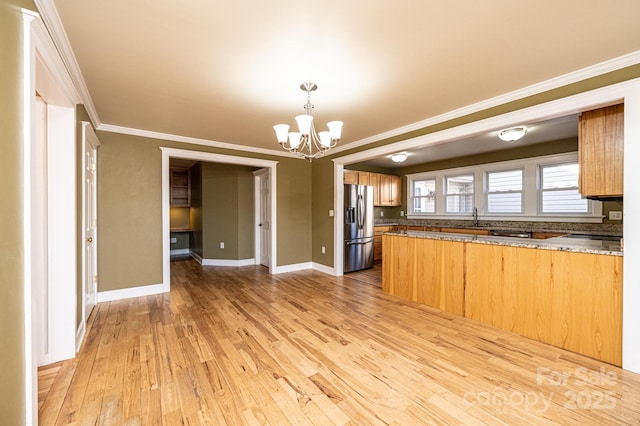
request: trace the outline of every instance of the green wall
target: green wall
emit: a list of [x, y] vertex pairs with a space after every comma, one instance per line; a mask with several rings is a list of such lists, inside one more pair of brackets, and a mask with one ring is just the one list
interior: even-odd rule
[[0, 381], [0, 423], [10, 425], [24, 424], [26, 417], [24, 348], [25, 344], [24, 302], [25, 280], [23, 269], [25, 258], [25, 242], [23, 238], [23, 139], [23, 97], [22, 88], [24, 83], [22, 53], [23, 36], [21, 8], [37, 10], [31, 0], [2, 0], [0, 4], [0, 83], [0, 139], [2, 146], [2, 155], [0, 155], [0, 180], [4, 183], [0, 190], [2, 202], [0, 204], [0, 231], [2, 235], [0, 242], [0, 296], [3, 306], [0, 310]]
[[[247, 157], [252, 155], [243, 152], [114, 133], [98, 131], [101, 144], [98, 159], [98, 216], [99, 220], [98, 259], [100, 274], [99, 291], [104, 291], [158, 284], [162, 282], [162, 223], [161, 200], [162, 196], [161, 179], [161, 146]], [[277, 266], [308, 262], [311, 256], [311, 168], [308, 163], [298, 159], [261, 155], [254, 157], [277, 161]]]
[[[253, 171], [252, 167], [215, 163], [202, 163], [202, 236], [203, 252], [201, 256], [205, 259], [220, 259], [237, 260], [253, 258], [254, 224], [253, 226], [254, 208]], [[220, 249], [220, 242], [224, 242], [225, 247]]]
[[23, 272], [24, 256], [22, 196], [22, 121], [22, 97], [21, 24], [22, 18], [17, 7], [17, 2], [1, 2], [0, 7], [0, 67], [2, 74], [0, 81], [0, 140], [2, 140], [2, 154], [0, 158], [0, 180], [5, 183], [1, 186], [2, 200], [0, 207], [0, 230], [2, 234], [0, 241], [0, 298], [4, 307], [0, 311], [0, 381], [0, 417], [5, 424], [18, 425], [25, 422], [24, 310], [24, 277]]

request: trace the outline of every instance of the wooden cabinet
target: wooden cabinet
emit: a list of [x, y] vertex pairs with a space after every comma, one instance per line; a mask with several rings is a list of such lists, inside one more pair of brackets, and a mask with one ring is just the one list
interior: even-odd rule
[[459, 315], [464, 315], [464, 243], [458, 242], [417, 238], [411, 238], [393, 235], [383, 235], [383, 248], [385, 255], [382, 262], [383, 268], [383, 291]]
[[380, 206], [400, 206], [402, 203], [402, 188], [401, 179], [399, 176], [387, 175], [380, 175], [380, 182], [379, 189], [380, 193], [379, 200]]
[[402, 179], [398, 176], [350, 170], [345, 170], [343, 180], [345, 184], [357, 184], [373, 186], [374, 190], [374, 206], [400, 206], [402, 203]]
[[619, 197], [623, 195], [624, 108], [624, 104], [620, 104], [581, 113], [579, 121], [578, 144], [580, 169], [579, 184], [580, 193], [585, 196]]
[[382, 236], [384, 255], [382, 262], [383, 276], [382, 289], [386, 292], [453, 313], [556, 346], [619, 366], [622, 358], [622, 279], [623, 257], [615, 256], [441, 240], [388, 234]]
[[377, 173], [370, 173], [369, 176], [369, 185], [373, 186], [374, 190], [373, 189], [374, 206], [379, 206], [380, 204], [380, 177], [381, 175]]
[[189, 207], [191, 199], [191, 187], [190, 170], [185, 168], [170, 168], [170, 205], [176, 207]]
[[344, 179], [343, 177], [344, 184], [358, 184], [358, 171], [346, 170], [344, 172]]
[[382, 261], [383, 256], [382, 245], [382, 239], [383, 233], [392, 231], [398, 228], [394, 225], [386, 225], [382, 226], [374, 226], [374, 262], [378, 262]]
[[622, 334], [622, 257], [492, 245], [466, 244], [465, 316], [531, 338], [616, 365], [621, 366]]

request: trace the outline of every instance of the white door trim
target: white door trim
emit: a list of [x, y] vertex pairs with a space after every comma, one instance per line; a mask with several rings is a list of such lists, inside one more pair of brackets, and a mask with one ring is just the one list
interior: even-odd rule
[[[33, 293], [31, 271], [33, 267], [31, 222], [34, 212], [31, 198], [33, 181], [32, 157], [34, 148], [36, 89], [40, 92], [45, 88], [46, 94], [40, 93], [51, 107], [50, 117], [55, 123], [49, 134], [49, 165], [53, 166], [49, 171], [48, 179], [49, 201], [49, 261], [51, 267], [49, 273], [49, 286], [54, 286], [55, 292], [50, 299], [50, 336], [52, 360], [70, 358], [75, 355], [76, 321], [76, 227], [77, 221], [76, 214], [75, 105], [80, 102], [69, 75], [45, 27], [37, 13], [23, 9], [23, 118], [23, 157], [24, 267], [24, 308], [25, 416], [25, 424], [38, 424], [37, 367], [37, 337], [34, 326]], [[44, 66], [40, 68], [38, 61]]]
[[170, 291], [170, 225], [169, 162], [169, 158], [177, 158], [219, 163], [232, 164], [265, 168], [268, 172], [270, 187], [271, 209], [272, 226], [270, 232], [271, 243], [270, 248], [270, 260], [269, 271], [273, 274], [277, 273], [276, 259], [277, 255], [277, 244], [276, 214], [277, 210], [276, 195], [276, 171], [277, 161], [212, 153], [165, 147], [160, 147], [162, 154], [162, 222], [163, 244], [163, 288], [165, 292]]

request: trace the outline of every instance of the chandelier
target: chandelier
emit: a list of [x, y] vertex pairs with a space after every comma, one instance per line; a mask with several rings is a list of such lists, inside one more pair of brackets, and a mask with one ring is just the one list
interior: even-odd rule
[[314, 106], [310, 101], [310, 93], [318, 88], [316, 84], [307, 82], [300, 85], [300, 89], [307, 92], [307, 102], [304, 106], [305, 114], [299, 115], [295, 117], [298, 127], [298, 132], [289, 132], [290, 125], [280, 124], [273, 126], [278, 141], [284, 149], [310, 161], [323, 155], [332, 148], [335, 147], [341, 136], [341, 132], [343, 124], [343, 121], [332, 121], [327, 123], [328, 131], [321, 131], [316, 133], [313, 122], [312, 110]]

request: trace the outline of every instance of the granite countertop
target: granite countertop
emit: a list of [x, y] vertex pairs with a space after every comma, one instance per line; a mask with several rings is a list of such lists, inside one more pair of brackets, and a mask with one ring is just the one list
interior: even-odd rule
[[416, 238], [422, 238], [451, 241], [496, 245], [563, 251], [599, 254], [618, 256], [623, 256], [621, 240], [605, 240], [565, 236], [543, 239], [544, 240], [510, 237], [474, 235], [453, 233], [418, 231], [396, 231], [394, 232], [386, 232], [385, 235], [395, 235]]

